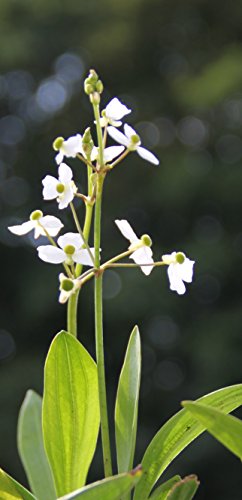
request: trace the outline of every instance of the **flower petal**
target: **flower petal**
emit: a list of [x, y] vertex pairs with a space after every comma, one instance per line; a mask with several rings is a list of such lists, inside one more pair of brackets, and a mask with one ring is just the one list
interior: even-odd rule
[[123, 117], [131, 112], [130, 108], [129, 110], [125, 105], [123, 105], [119, 99], [115, 97], [109, 103], [106, 107], [105, 111], [107, 117], [112, 119], [115, 120], [119, 120], [123, 118]]
[[63, 194], [59, 195], [59, 203], [58, 207], [59, 209], [63, 209], [66, 208], [73, 199], [74, 197], [74, 191], [71, 186], [67, 185], [65, 186], [65, 190]]
[[82, 151], [82, 136], [79, 134], [74, 135], [76, 136], [72, 136], [70, 137], [66, 140], [64, 142], [61, 149], [66, 157], [75, 157], [77, 153]]
[[50, 245], [45, 245], [37, 247], [37, 249], [39, 258], [45, 262], [56, 264], [59, 264], [64, 262], [66, 258], [66, 255], [63, 250], [60, 249]]
[[57, 184], [58, 184], [58, 180], [52, 176], [48, 175], [42, 180], [43, 187], [43, 191], [42, 192], [44, 200], [50, 200], [56, 198], [58, 195], [56, 188]]
[[[61, 222], [57, 217], [48, 215], [43, 217], [38, 221], [41, 223], [51, 236], [56, 236], [60, 230], [63, 226], [62, 222]], [[44, 230], [40, 227], [41, 231], [41, 234], [45, 235], [45, 234]]]
[[64, 184], [68, 183], [72, 180], [73, 176], [72, 169], [67, 165], [65, 163], [61, 163], [58, 170], [59, 180], [60, 182]]
[[62, 163], [64, 156], [64, 155], [60, 150], [56, 156], [55, 155], [55, 160], [58, 165], [61, 163]]
[[179, 274], [179, 275], [183, 281], [190, 283], [192, 282], [193, 274], [193, 268], [195, 261], [190, 260], [189, 258], [185, 258], [185, 261], [181, 264], [177, 264], [177, 266], [179, 266], [177, 270]]
[[35, 226], [35, 222], [33, 221], [28, 221], [19, 225], [9, 226], [8, 229], [10, 232], [16, 235], [24, 235], [31, 231]]
[[74, 233], [70, 232], [68, 233], [66, 233], [58, 238], [57, 242], [58, 244], [61, 248], [65, 248], [68, 245], [73, 245], [76, 249], [80, 249], [84, 243], [82, 238], [78, 233]]
[[107, 126], [107, 131], [110, 136], [111, 137], [116, 141], [126, 147], [130, 146], [130, 142], [128, 138], [121, 132], [114, 127], [113, 126], [109, 126], [108, 128]]
[[177, 272], [177, 265], [180, 265], [178, 264], [170, 264], [170, 265], [167, 270], [170, 283], [170, 288], [172, 291], [176, 291], [179, 295], [183, 295], [185, 293], [186, 289], [186, 288], [181, 278]]
[[[149, 275], [151, 272], [153, 268], [153, 262], [154, 262], [152, 257], [153, 253], [150, 247], [145, 246], [138, 249], [130, 255], [130, 257], [136, 264], [140, 265], [141, 269], [145, 275]], [[140, 264], [152, 264], [149, 266], [147, 265], [143, 266]]]
[[115, 220], [115, 222], [122, 234], [122, 235], [130, 241], [130, 243], [133, 243], [139, 241], [139, 239], [136, 235], [131, 226], [127, 220], [121, 219], [123, 220]]
[[105, 163], [108, 162], [112, 161], [115, 158], [121, 154], [124, 150], [125, 149], [124, 146], [111, 146], [104, 149], [104, 157]]
[[137, 135], [138, 135], [137, 133], [130, 125], [126, 124], [124, 126], [124, 130], [125, 134], [128, 139], [131, 139], [132, 136]]
[[156, 165], [160, 164], [158, 159], [155, 155], [145, 148], [138, 146], [136, 150], [140, 157]]
[[[93, 267], [93, 261], [91, 258], [87, 249], [81, 249], [79, 250], [72, 255], [74, 262], [85, 265]], [[94, 256], [95, 249], [94, 248], [90, 248], [91, 252], [93, 255]]]

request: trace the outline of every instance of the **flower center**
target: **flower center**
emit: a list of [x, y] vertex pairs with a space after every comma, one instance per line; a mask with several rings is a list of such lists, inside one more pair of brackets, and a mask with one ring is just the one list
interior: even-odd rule
[[65, 185], [62, 183], [58, 183], [56, 186], [56, 191], [60, 194], [62, 194], [63, 193], [65, 189]]
[[59, 151], [62, 145], [63, 145], [64, 139], [63, 137], [57, 137], [53, 143], [53, 148], [55, 151]]
[[152, 243], [152, 241], [149, 235], [145, 234], [143, 235], [142, 235], [141, 239], [142, 243], [146, 246], [151, 247]]
[[65, 278], [61, 283], [61, 289], [67, 292], [70, 292], [72, 289], [73, 291], [74, 285], [73, 281], [67, 278]]
[[40, 210], [36, 210], [32, 212], [30, 216], [30, 220], [35, 221], [36, 221], [43, 217], [43, 212]]
[[176, 255], [176, 262], [180, 264], [183, 264], [185, 260], [185, 256], [182, 252], [178, 252]]
[[64, 247], [64, 251], [68, 256], [72, 256], [73, 255], [75, 251], [75, 247], [73, 245], [69, 244], [70, 245], [67, 245]]

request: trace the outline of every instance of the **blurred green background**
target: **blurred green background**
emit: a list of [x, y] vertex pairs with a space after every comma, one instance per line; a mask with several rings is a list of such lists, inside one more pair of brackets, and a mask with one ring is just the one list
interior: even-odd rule
[[[44, 358], [51, 340], [57, 331], [65, 326], [65, 307], [58, 304], [58, 268], [41, 262], [36, 256], [32, 235], [20, 238], [11, 235], [5, 227], [26, 220], [33, 209], [40, 208], [69, 222], [69, 210], [57, 215], [56, 203], [42, 203], [41, 180], [47, 173], [56, 174], [52, 141], [58, 135], [66, 137], [84, 130], [93, 120], [88, 100], [83, 91], [83, 79], [93, 66], [104, 81], [103, 107], [115, 95], [134, 111], [126, 119], [139, 131], [145, 146], [159, 156], [161, 162], [158, 168], [133, 154], [108, 177], [105, 188], [102, 253], [104, 259], [128, 247], [112, 221], [116, 218], [127, 218], [139, 234], [151, 234], [155, 257], [173, 250], [181, 250], [196, 261], [195, 279], [185, 296], [180, 297], [170, 291], [165, 270], [154, 270], [148, 279], [139, 270], [110, 272], [105, 275], [105, 339], [109, 404], [113, 408], [118, 376], [130, 331], [136, 322], [140, 327], [143, 345], [143, 372], [136, 462], [140, 461], [145, 448], [162, 423], [178, 410], [182, 399], [192, 399], [223, 386], [241, 382], [242, 370], [242, 206], [242, 1], [232, 3], [204, 0], [0, 0], [0, 44], [1, 48], [0, 89], [0, 181], [1, 303], [0, 343], [0, 463], [12, 476], [27, 483], [17, 455], [16, 442], [17, 413], [26, 391], [30, 387], [41, 393]], [[240, 500], [242, 495], [242, 477], [240, 462], [209, 436], [201, 436], [167, 471], [167, 478], [176, 472], [182, 474], [197, 473], [201, 481], [197, 499]], [[80, 316], [80, 339], [94, 355], [92, 283], [88, 283], [81, 295]], [[77, 161], [70, 160], [80, 189], [85, 189], [83, 170]], [[90, 474], [91, 479], [102, 477], [99, 455]], [[113, 411], [109, 416], [113, 430]]]

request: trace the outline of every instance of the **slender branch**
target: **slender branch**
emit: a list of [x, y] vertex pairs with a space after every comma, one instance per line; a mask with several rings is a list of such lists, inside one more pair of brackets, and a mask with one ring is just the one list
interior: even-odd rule
[[70, 205], [72, 212], [73, 217], [78, 231], [84, 243], [90, 257], [94, 265], [94, 258], [87, 241], [85, 237], [84, 233], [81, 228], [76, 211], [73, 203], [71, 202], [70, 201]]

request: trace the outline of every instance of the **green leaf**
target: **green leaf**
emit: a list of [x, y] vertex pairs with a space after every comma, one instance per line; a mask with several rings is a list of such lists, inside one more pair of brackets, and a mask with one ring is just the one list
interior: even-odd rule
[[133, 330], [131, 334], [127, 349], [123, 366], [121, 371], [116, 399], [115, 414], [115, 429], [118, 467], [118, 472], [128, 472], [133, 466], [133, 461], [135, 448], [137, 428], [138, 408], [139, 391], [140, 387], [141, 361], [141, 352], [140, 337], [137, 325]]
[[100, 422], [99, 411], [97, 372], [96, 365], [92, 358], [79, 341], [67, 332], [62, 331], [54, 339], [50, 347], [45, 366], [43, 408], [43, 429], [45, 448], [53, 473], [58, 496], [62, 496], [79, 488], [85, 484], [87, 473], [95, 451]]
[[[179, 453], [180, 453], [197, 437], [205, 430], [205, 426], [200, 423], [185, 409], [183, 409], [166, 422], [156, 434], [145, 452], [142, 462], [142, 466], [144, 473], [135, 490], [134, 500], [146, 500], [151, 490], [163, 472]], [[212, 406], [221, 410], [225, 413], [229, 413], [242, 404], [242, 384], [224, 388], [202, 397], [198, 401]]]
[[211, 434], [227, 448], [239, 458], [242, 460], [242, 421], [232, 415], [227, 415], [220, 411], [209, 406], [191, 402], [184, 402], [183, 405], [199, 421], [206, 429]]
[[0, 495], [1, 500], [36, 500], [36, 496], [35, 498], [31, 493], [15, 480], [5, 472], [1, 469], [0, 470]]
[[192, 500], [198, 488], [200, 483], [195, 475], [191, 475], [189, 476], [188, 476], [176, 483], [167, 497], [167, 500]]
[[142, 472], [140, 466], [128, 473], [125, 473], [114, 476], [98, 481], [87, 486], [62, 497], [58, 500], [79, 500], [77, 499], [86, 500], [120, 500], [121, 496], [126, 494], [131, 491], [140, 479]]
[[56, 495], [52, 473], [46, 455], [44, 448], [42, 432], [42, 398], [33, 391], [29, 390], [27, 393], [20, 410], [18, 424], [18, 449], [31, 489], [38, 499], [39, 500], [56, 500]]
[[176, 475], [158, 487], [149, 498], [151, 500], [167, 500], [167, 497], [169, 493], [175, 484], [181, 480], [181, 477], [178, 475]]

